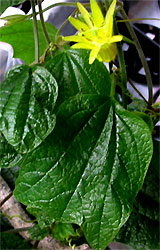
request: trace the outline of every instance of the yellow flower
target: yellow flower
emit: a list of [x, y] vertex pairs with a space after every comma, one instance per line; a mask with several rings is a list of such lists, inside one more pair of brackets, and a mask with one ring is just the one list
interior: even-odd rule
[[105, 18], [104, 17], [96, 1], [97, 0], [90, 0], [91, 11], [93, 13], [91, 14], [87, 11], [81, 3], [77, 3], [77, 6], [84, 20], [84, 22], [81, 21], [72, 17], [69, 18], [70, 23], [79, 31], [77, 35], [62, 37], [66, 41], [72, 41], [77, 43], [71, 47], [78, 49], [87, 49], [91, 50], [89, 58], [89, 64], [92, 64], [96, 58], [100, 61], [109, 62], [116, 58], [117, 53], [117, 49], [116, 42], [122, 41], [123, 35], [113, 35], [113, 16], [116, 5], [116, 0], [113, 1], [109, 8]]

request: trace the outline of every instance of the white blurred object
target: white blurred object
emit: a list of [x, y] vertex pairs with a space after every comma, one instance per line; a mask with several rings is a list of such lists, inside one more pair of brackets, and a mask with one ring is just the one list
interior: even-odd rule
[[[0, 42], [0, 82], [2, 82], [4, 80], [6, 72], [11, 68], [16, 65], [24, 63], [23, 62], [21, 59], [13, 58], [14, 52], [12, 46], [6, 43]], [[12, 15], [20, 14], [25, 15], [25, 14], [21, 9], [13, 7], [8, 7], [3, 13], [0, 17], [4, 17]], [[43, 17], [44, 15], [44, 20], [47, 21], [52, 11], [52, 15], [53, 15], [58, 12], [60, 7], [59, 6], [44, 12]], [[54, 3], [58, 3], [68, 1], [66, 0], [57, 0], [53, 2], [54, 1], [48, 0], [44, 0], [42, 3], [42, 9], [44, 9]], [[0, 27], [2, 27], [5, 25], [6, 21], [0, 19]], [[27, 13], [30, 14], [32, 13], [32, 10], [31, 10]], [[38, 6], [36, 6], [36, 11], [38, 11]], [[39, 19], [39, 15], [38, 14], [37, 19]]]
[[[129, 9], [128, 15], [130, 19], [135, 18], [160, 18], [160, 9], [157, 0], [140, 0], [135, 2], [130, 1], [131, 5]], [[142, 23], [152, 25], [157, 27], [160, 28], [160, 21], [158, 20], [137, 20], [134, 22], [138, 23]]]
[[[19, 64], [23, 64], [23, 61], [17, 58], [13, 58], [14, 52], [12, 47], [10, 44], [2, 42], [0, 42], [0, 82], [4, 81], [5, 75], [8, 71], [8, 70], [14, 66]], [[1, 16], [2, 17], [4, 17], [18, 14], [25, 15], [25, 13], [21, 10], [17, 8], [13, 7], [8, 7], [3, 13]], [[5, 25], [6, 21], [0, 19], [0, 27], [2, 27]]]
[[[9, 16], [14, 15], [25, 15], [25, 14], [21, 9], [13, 7], [8, 7], [3, 13], [0, 17], [0, 18]], [[3, 20], [0, 19], [0, 27], [3, 27], [7, 21]]]
[[[14, 52], [12, 47], [10, 44], [2, 42], [0, 42], [0, 83], [4, 80], [5, 76], [9, 69], [16, 65], [20, 64], [24, 64], [22, 60], [17, 58], [13, 58], [14, 54]], [[0, 17], [2, 18], [3, 17], [20, 14], [22, 15], [26, 15], [25, 14], [21, 9], [14, 7], [8, 7], [3, 13]], [[51, 5], [51, 1], [49, 0], [45, 0], [42, 4], [42, 10], [50, 5]], [[50, 13], [50, 9], [49, 11], [44, 12], [44, 17], [45, 21], [47, 20]], [[0, 27], [2, 27], [5, 25], [6, 21], [0, 19]], [[31, 14], [33, 12], [30, 10], [29, 14]], [[36, 6], [37, 8], [36, 10], [38, 11], [38, 6]]]
[[23, 61], [19, 59], [15, 58], [13, 58], [13, 49], [11, 45], [3, 42], [0, 42], [0, 81], [1, 83], [4, 79], [6, 72], [8, 72], [8, 70], [14, 66], [19, 64], [23, 64]]
[[[46, 22], [48, 19], [51, 13], [54, 15], [55, 12], [58, 12], [59, 8], [59, 6], [52, 8], [48, 10], [43, 13], [44, 21]], [[42, 9], [44, 9], [48, 7], [52, 4], [63, 2], [65, 2], [68, 0], [58, 0], [54, 1], [48, 0], [44, 0], [42, 3]], [[35, 7], [37, 13], [39, 11], [38, 6], [38, 5]], [[37, 14], [37, 19], [40, 20], [40, 16], [38, 15]], [[30, 14], [32, 13], [32, 10], [31, 10], [27, 13]]]

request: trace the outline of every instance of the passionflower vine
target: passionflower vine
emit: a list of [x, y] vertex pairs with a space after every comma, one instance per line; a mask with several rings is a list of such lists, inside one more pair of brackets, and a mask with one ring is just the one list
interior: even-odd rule
[[117, 47], [116, 42], [122, 41], [123, 35], [113, 35], [113, 18], [114, 12], [116, 5], [116, 0], [113, 0], [109, 8], [105, 17], [105, 19], [103, 15], [100, 8], [95, 0], [90, 0], [91, 14], [86, 10], [82, 4], [78, 2], [77, 6], [83, 18], [84, 22], [81, 21], [70, 16], [69, 19], [70, 23], [79, 31], [77, 35], [63, 37], [64, 41], [68, 41], [77, 42], [70, 48], [83, 49], [87, 49], [91, 50], [89, 58], [89, 64], [92, 64], [96, 58], [100, 61], [107, 62], [114, 60], [117, 54]]

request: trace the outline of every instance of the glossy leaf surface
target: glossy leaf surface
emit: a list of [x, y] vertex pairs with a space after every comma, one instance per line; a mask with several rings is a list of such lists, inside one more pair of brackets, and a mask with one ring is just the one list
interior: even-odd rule
[[0, 14], [2, 14], [6, 8], [10, 7], [11, 6], [19, 4], [24, 2], [26, 0], [0, 0]]
[[28, 206], [29, 210], [40, 219], [42, 224], [50, 224], [55, 220], [65, 223], [73, 223], [81, 225], [88, 243], [95, 249], [104, 249], [115, 236], [122, 225], [124, 224], [131, 212], [134, 200], [143, 182], [152, 154], [152, 142], [149, 128], [142, 119], [128, 111], [124, 110], [117, 102], [103, 96], [93, 95], [77, 95], [62, 104], [57, 115], [57, 121], [55, 129], [40, 147], [29, 154], [27, 159], [24, 162], [17, 181], [14, 194], [18, 200]]
[[22, 159], [22, 156], [16, 152], [16, 151], [13, 146], [10, 145], [7, 141], [3, 135], [3, 134], [0, 133], [0, 168], [13, 167], [14, 167], [19, 164]]
[[159, 211], [160, 203], [159, 205], [160, 200], [159, 193], [159, 170], [160, 154], [159, 150], [160, 142], [156, 141], [153, 141], [154, 151], [151, 163], [144, 182], [142, 188], [139, 193], [134, 204], [134, 208], [132, 213], [129, 219], [125, 225], [121, 229], [115, 239], [117, 241], [125, 243], [132, 247], [132, 248], [137, 250], [141, 249], [148, 250], [155, 249], [159, 249], [160, 245], [159, 244]]
[[68, 98], [78, 93], [89, 94], [99, 94], [109, 96], [110, 92], [111, 81], [110, 76], [105, 66], [97, 60], [90, 66], [88, 60], [89, 56], [89, 52], [85, 50], [63, 50], [58, 52], [55, 56], [46, 62], [45, 61], [45, 66], [53, 75], [57, 81], [59, 90], [58, 101], [59, 104], [66, 100]]
[[[1, 41], [11, 44], [13, 48], [14, 52], [14, 57], [22, 59], [26, 64], [29, 64], [33, 62], [35, 57], [35, 46], [34, 41], [33, 24], [32, 20], [28, 20], [23, 22], [14, 24], [14, 25], [6, 27], [2, 27], [0, 32], [1, 36]], [[48, 44], [47, 43], [42, 30], [40, 21], [38, 21], [39, 40], [40, 54], [41, 55], [43, 54]], [[52, 24], [46, 23], [47, 30], [51, 39], [52, 42], [54, 42], [55, 34], [56, 34], [56, 30]]]
[[55, 103], [57, 98], [58, 90], [56, 81], [50, 73], [43, 67], [39, 67], [31, 68], [25, 65], [20, 66], [16, 67], [10, 71], [6, 79], [2, 84], [1, 90], [0, 109], [0, 129], [7, 140], [18, 152], [25, 153], [32, 150], [40, 144], [48, 135], [53, 130], [56, 121], [56, 117], [53, 111]]

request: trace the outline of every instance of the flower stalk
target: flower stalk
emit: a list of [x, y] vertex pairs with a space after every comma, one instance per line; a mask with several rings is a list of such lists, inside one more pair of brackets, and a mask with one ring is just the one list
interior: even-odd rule
[[39, 61], [39, 44], [38, 29], [37, 20], [36, 16], [35, 5], [35, 0], [30, 0], [31, 4], [33, 19], [33, 27], [34, 33], [35, 49], [35, 63], [37, 63], [38, 65]]
[[[142, 65], [143, 65], [146, 77], [146, 79], [148, 87], [148, 101], [149, 105], [152, 105], [153, 101], [153, 93], [152, 80], [149, 68], [146, 60], [142, 49], [138, 39], [133, 28], [130, 23], [131, 22], [126, 22], [126, 25], [130, 34], [132, 38], [135, 43], [136, 48], [140, 58]], [[124, 19], [128, 19], [128, 18], [123, 8], [122, 7], [120, 11]]]
[[[127, 99], [128, 99], [126, 94], [127, 86], [127, 75], [125, 62], [124, 57], [123, 48], [122, 50], [122, 45], [121, 43], [117, 43], [118, 52], [119, 62], [120, 69], [121, 73], [121, 78], [122, 94], [122, 104], [124, 108], [127, 108]], [[116, 35], [118, 33], [118, 29], [117, 24], [118, 23], [114, 22], [115, 31]]]
[[49, 45], [51, 42], [51, 41], [48, 33], [46, 27], [44, 20], [42, 7], [41, 2], [41, 0], [38, 0], [38, 4], [40, 19], [41, 23], [43, 31], [43, 32], [48, 43]]

